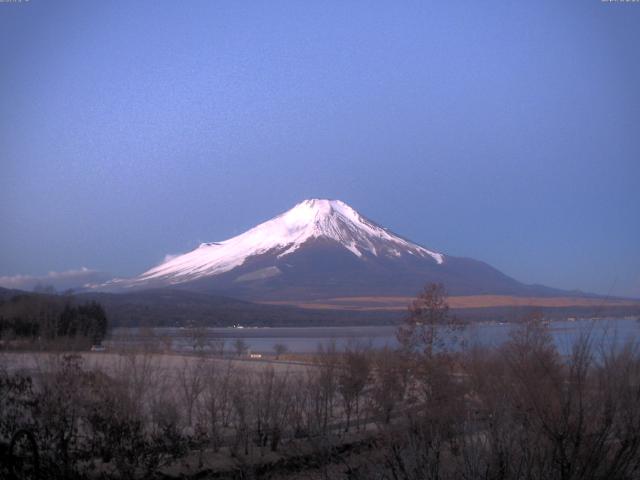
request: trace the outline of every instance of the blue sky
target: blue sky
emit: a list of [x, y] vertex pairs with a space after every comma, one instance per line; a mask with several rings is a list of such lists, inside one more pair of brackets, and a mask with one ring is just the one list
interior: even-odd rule
[[308, 2], [138, 1], [84, 2], [31, 0], [0, 5], [0, 276], [35, 275], [85, 268], [133, 276], [162, 260], [165, 254], [188, 251], [200, 242], [227, 239], [309, 197], [341, 198], [370, 218], [419, 243], [442, 252], [484, 260], [523, 282], [640, 297], [640, 4], [606, 3], [598, 0], [515, 2]]

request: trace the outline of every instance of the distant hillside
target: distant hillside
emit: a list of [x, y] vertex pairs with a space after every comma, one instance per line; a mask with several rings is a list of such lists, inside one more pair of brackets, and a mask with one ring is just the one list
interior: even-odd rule
[[0, 302], [5, 301], [17, 295], [29, 293], [24, 291], [12, 289], [8, 289], [3, 287], [0, 287]]
[[223, 296], [182, 290], [165, 288], [117, 294], [95, 292], [76, 295], [79, 301], [94, 300], [103, 305], [113, 326], [125, 326], [150, 325], [157, 326], [183, 326], [192, 324], [211, 326], [231, 326], [235, 324], [271, 326], [296, 325], [301, 326], [316, 325], [369, 324], [389, 323], [400, 318], [400, 312], [369, 311], [355, 312], [320, 309], [305, 309], [292, 306], [268, 305], [258, 304]]

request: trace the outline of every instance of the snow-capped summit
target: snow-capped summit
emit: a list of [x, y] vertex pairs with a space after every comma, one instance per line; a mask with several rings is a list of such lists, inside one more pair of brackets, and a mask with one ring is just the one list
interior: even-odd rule
[[339, 200], [309, 199], [298, 204], [286, 212], [253, 228], [242, 234], [221, 242], [204, 243], [194, 250], [185, 254], [177, 256], [145, 272], [132, 281], [135, 283], [161, 279], [173, 284], [181, 283], [203, 277], [221, 274], [242, 265], [249, 258], [270, 253], [281, 259], [295, 252], [312, 239], [331, 240], [357, 257], [370, 256], [380, 256], [397, 257], [408, 255], [433, 259], [438, 265], [443, 262], [444, 256], [403, 239], [397, 236], [364, 217], [347, 204]]
[[330, 299], [340, 297], [366, 297], [402, 295], [415, 295], [427, 282], [442, 282], [450, 293], [458, 295], [481, 294], [527, 294], [534, 291], [483, 262], [438, 253], [406, 240], [363, 216], [340, 200], [310, 199], [301, 202], [289, 210], [235, 237], [219, 242], [204, 243], [188, 253], [167, 258], [164, 262], [134, 278], [113, 280], [94, 288], [109, 291], [174, 287], [189, 290], [215, 293], [255, 301], [278, 301]]

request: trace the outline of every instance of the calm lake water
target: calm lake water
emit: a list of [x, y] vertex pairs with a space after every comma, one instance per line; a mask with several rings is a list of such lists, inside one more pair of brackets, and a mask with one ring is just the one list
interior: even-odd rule
[[[253, 353], [273, 353], [275, 344], [285, 344], [289, 352], [298, 353], [314, 353], [320, 345], [327, 346], [334, 342], [339, 350], [351, 345], [370, 346], [374, 348], [395, 347], [399, 346], [395, 337], [396, 326], [359, 326], [357, 327], [313, 327], [209, 328], [199, 333], [205, 338], [205, 348], [215, 348], [223, 344], [226, 352], [233, 352], [234, 348], [233, 343], [241, 338]], [[550, 322], [549, 329], [561, 353], [568, 353], [576, 339], [587, 332], [600, 346], [622, 345], [627, 342], [640, 340], [640, 322], [635, 318], [608, 318], [610, 319], [563, 321]], [[178, 351], [193, 351], [194, 335], [191, 330], [180, 328], [158, 328], [152, 329], [116, 328], [105, 343], [106, 347], [131, 344], [138, 345], [154, 342], [170, 344], [172, 349]], [[462, 334], [465, 344], [469, 346], [477, 345], [492, 346], [498, 345], [505, 341], [514, 325], [510, 324], [492, 324], [482, 323], [469, 325]]]

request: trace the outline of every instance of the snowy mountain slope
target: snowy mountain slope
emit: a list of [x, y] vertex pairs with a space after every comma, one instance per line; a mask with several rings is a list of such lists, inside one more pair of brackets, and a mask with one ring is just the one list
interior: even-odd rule
[[442, 282], [450, 293], [456, 295], [484, 294], [539, 295], [554, 295], [554, 290], [524, 285], [483, 262], [446, 255], [424, 248], [397, 235], [364, 217], [348, 205], [338, 200], [310, 199], [295, 205], [292, 209], [233, 238], [220, 242], [202, 244], [192, 251], [172, 258], [134, 278], [113, 280], [96, 288], [108, 291], [123, 291], [174, 286], [188, 290], [228, 295], [249, 300], [311, 299], [356, 295], [414, 295], [426, 282]]
[[162, 280], [173, 284], [181, 283], [227, 272], [243, 264], [248, 258], [269, 253], [275, 254], [279, 259], [292, 254], [308, 241], [314, 239], [326, 239], [334, 241], [357, 257], [365, 255], [398, 257], [404, 255], [433, 259], [438, 265], [444, 262], [444, 256], [402, 239], [363, 217], [351, 207], [338, 200], [311, 199], [301, 202], [288, 211], [237, 236], [222, 242], [204, 243], [191, 252], [173, 258], [145, 272], [130, 282], [134, 284]]

